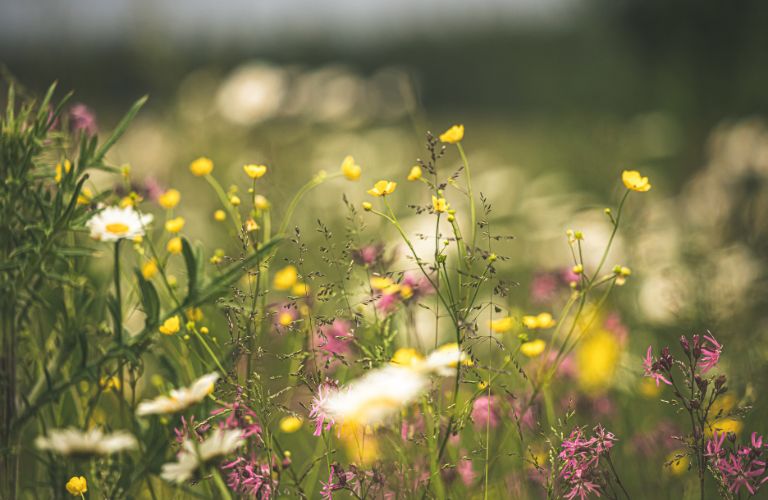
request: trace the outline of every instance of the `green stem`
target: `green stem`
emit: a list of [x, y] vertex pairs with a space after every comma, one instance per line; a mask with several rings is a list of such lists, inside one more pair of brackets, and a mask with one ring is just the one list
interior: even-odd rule
[[456, 144], [463, 162], [466, 175], [467, 185], [467, 193], [469, 198], [470, 204], [471, 232], [471, 243], [470, 252], [474, 255], [476, 239], [476, 211], [471, 180], [471, 176], [468, 159], [460, 142], [456, 143]]

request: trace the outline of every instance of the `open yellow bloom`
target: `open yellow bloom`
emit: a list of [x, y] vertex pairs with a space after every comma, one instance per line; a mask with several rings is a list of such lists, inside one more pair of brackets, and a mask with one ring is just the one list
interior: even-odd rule
[[285, 312], [281, 312], [278, 316], [278, 323], [282, 326], [286, 327], [291, 325], [292, 324], [294, 319], [293, 318], [292, 314], [290, 312], [284, 311]]
[[689, 460], [685, 449], [679, 449], [670, 453], [667, 457], [665, 463], [670, 462], [669, 471], [674, 475], [678, 476], [687, 472], [689, 465]]
[[215, 220], [221, 222], [225, 220], [226, 220], [226, 214], [224, 210], [219, 209], [214, 212], [213, 216]]
[[411, 181], [415, 181], [421, 178], [422, 176], [422, 170], [420, 166], [416, 165], [411, 168], [409, 173], [407, 177], [407, 180]]
[[390, 278], [381, 276], [372, 276], [370, 279], [370, 285], [373, 289], [378, 290], [383, 290], [391, 287], [394, 283]]
[[248, 164], [243, 166], [243, 169], [247, 176], [253, 179], [257, 179], [261, 177], [266, 174], [267, 170], [267, 166], [264, 165]]
[[373, 188], [368, 190], [367, 193], [370, 195], [378, 197], [385, 196], [393, 193], [398, 183], [392, 181], [380, 180], [375, 184]]
[[160, 333], [167, 335], [172, 335], [180, 331], [180, 320], [178, 316], [174, 316], [164, 321], [164, 323], [159, 328]]
[[151, 279], [158, 271], [157, 263], [155, 259], [151, 259], [143, 264], [141, 270], [142, 276], [147, 280]]
[[399, 348], [394, 354], [390, 362], [393, 364], [408, 367], [415, 366], [423, 362], [424, 358], [415, 348]]
[[168, 220], [165, 224], [165, 228], [168, 232], [173, 233], [177, 233], [181, 231], [185, 224], [185, 219], [182, 217], [178, 217]]
[[525, 327], [531, 329], [547, 329], [555, 326], [556, 322], [552, 317], [551, 313], [544, 312], [535, 316], [529, 315], [523, 316], [522, 321]]
[[361, 167], [355, 163], [353, 156], [348, 155], [343, 159], [341, 166], [341, 171], [345, 177], [349, 180], [354, 181], [360, 178], [361, 172]]
[[504, 333], [512, 329], [514, 325], [514, 318], [510, 317], [505, 317], [496, 319], [489, 322], [489, 326], [494, 333]]
[[310, 288], [308, 284], [304, 283], [298, 283], [298, 282], [292, 286], [291, 291], [292, 295], [299, 297], [300, 296], [306, 296], [309, 294]]
[[206, 157], [200, 157], [195, 160], [190, 164], [189, 168], [192, 174], [196, 176], [204, 176], [210, 174], [212, 171], [214, 166], [212, 160]]
[[268, 202], [267, 198], [262, 195], [256, 195], [254, 198], [254, 205], [257, 209], [262, 210], [264, 210], [269, 209], [270, 205], [269, 200]]
[[438, 198], [433, 195], [432, 198], [432, 205], [435, 212], [440, 213], [446, 212], [448, 208], [448, 204], [444, 197]]
[[455, 144], [459, 142], [463, 139], [464, 133], [464, 126], [459, 124], [451, 127], [439, 136], [440, 141], [446, 143]]
[[293, 433], [297, 431], [302, 427], [303, 421], [301, 418], [294, 416], [285, 416], [280, 420], [279, 425], [280, 430], [285, 433]]
[[166, 247], [167, 251], [172, 254], [181, 254], [183, 247], [182, 241], [180, 237], [174, 237], [169, 240]]
[[197, 322], [201, 322], [204, 318], [204, 314], [201, 308], [197, 307], [193, 307], [195, 308], [190, 308], [185, 311], [185, 315], [188, 321]]
[[66, 489], [71, 495], [76, 496], [81, 496], [88, 491], [87, 486], [87, 482], [84, 476], [73, 476], [66, 484]]
[[520, 350], [524, 355], [530, 358], [536, 357], [542, 354], [546, 346], [546, 342], [541, 339], [537, 339], [532, 341], [526, 342], [521, 345]]
[[70, 160], [65, 160], [56, 164], [55, 169], [55, 182], [60, 183], [63, 177], [63, 173], [70, 173], [72, 166]]
[[630, 171], [623, 171], [622, 176], [622, 180], [627, 189], [639, 192], [646, 192], [650, 190], [652, 186], [649, 182], [648, 177], [643, 177], [638, 171], [632, 170]]
[[159, 196], [158, 202], [163, 208], [167, 209], [171, 209], [177, 206], [181, 199], [181, 195], [179, 191], [175, 189], [169, 189]]
[[93, 196], [92, 191], [87, 187], [83, 187], [76, 201], [77, 205], [89, 205]]
[[292, 265], [289, 265], [276, 272], [273, 282], [273, 285], [276, 290], [287, 290], [297, 283], [298, 279], [298, 273], [296, 268]]

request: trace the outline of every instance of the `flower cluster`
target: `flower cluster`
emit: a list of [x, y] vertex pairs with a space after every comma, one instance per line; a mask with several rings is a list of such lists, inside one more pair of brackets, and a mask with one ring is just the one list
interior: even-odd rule
[[[766, 455], [768, 451], [768, 443], [763, 443], [763, 437], [755, 432], [752, 433], [750, 444], [735, 445], [735, 435], [731, 433], [721, 433], [715, 432], [713, 438], [708, 440], [705, 455], [709, 460], [713, 468], [718, 472], [723, 483], [729, 492], [740, 495], [742, 487], [751, 495], [755, 495], [760, 487], [768, 481], [768, 477], [766, 465]], [[729, 440], [726, 445], [726, 436]]]
[[597, 425], [593, 430], [595, 434], [587, 438], [582, 428], [576, 428], [571, 433], [561, 444], [561, 450], [558, 457], [563, 463], [558, 476], [564, 483], [566, 491], [564, 498], [571, 500], [577, 497], [583, 500], [591, 493], [599, 496], [607, 480], [606, 474], [602, 471], [600, 459], [604, 457], [610, 459], [608, 455], [616, 440], [614, 434], [605, 430], [601, 425]]

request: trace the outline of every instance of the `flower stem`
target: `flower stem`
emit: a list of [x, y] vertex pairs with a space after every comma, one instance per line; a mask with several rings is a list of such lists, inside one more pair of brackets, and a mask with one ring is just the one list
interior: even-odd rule
[[467, 188], [467, 192], [470, 203], [471, 234], [471, 243], [470, 250], [471, 254], [474, 254], [476, 239], [476, 211], [472, 187], [470, 170], [468, 160], [462, 145], [460, 142], [456, 143], [456, 144], [464, 165], [465, 173], [466, 171]]

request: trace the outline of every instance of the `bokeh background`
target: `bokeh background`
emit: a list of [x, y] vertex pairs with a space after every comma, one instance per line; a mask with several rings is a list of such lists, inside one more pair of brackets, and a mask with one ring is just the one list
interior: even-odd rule
[[[332, 0], [243, 0], [174, 2], [169, 0], [3, 0], [0, 4], [0, 59], [3, 79], [18, 81], [28, 93], [40, 93], [53, 79], [96, 112], [97, 126], [108, 131], [136, 98], [147, 93], [151, 99], [112, 156], [117, 163], [130, 163], [137, 179], [184, 192], [182, 207], [192, 237], [214, 241], [226, 232], [210, 218], [218, 200], [185, 171], [190, 160], [204, 154], [214, 159], [223, 184], [240, 182], [242, 163], [268, 163], [265, 193], [277, 206], [318, 169], [334, 170], [347, 153], [363, 165], [365, 184], [387, 176], [401, 180], [403, 204], [424, 194], [403, 182], [408, 169], [423, 152], [425, 131], [440, 132], [456, 121], [468, 127], [465, 142], [480, 190], [493, 202], [493, 227], [517, 238], [505, 245], [504, 278], [515, 283], [508, 301], [522, 311], [545, 307], [535, 301], [542, 278], [570, 264], [563, 231], [571, 227], [585, 232], [588, 258], [597, 258], [610, 229], [601, 210], [617, 201], [620, 170], [636, 167], [652, 178], [653, 190], [647, 195], [631, 197], [626, 221], [611, 259], [631, 266], [635, 273], [610, 307], [621, 315], [622, 330], [613, 324], [614, 341], [598, 335], [579, 363], [599, 368], [579, 385], [588, 398], [585, 422], [592, 411], [628, 442], [627, 453], [668, 454], [676, 445], [661, 444], [679, 419], [639, 382], [640, 359], [647, 344], [674, 343], [680, 335], [711, 329], [726, 346], [722, 366], [731, 379], [733, 404], [756, 405], [744, 427], [765, 432], [768, 343], [766, 263], [768, 238], [768, 3], [759, 1], [579, 0]], [[340, 186], [313, 191], [295, 223], [306, 228], [305, 243], [312, 245], [316, 217], [337, 230], [344, 225]], [[662, 484], [661, 465], [641, 470], [627, 481], [635, 487]], [[363, 186], [345, 187], [352, 203], [364, 200]], [[455, 154], [445, 161], [457, 167]]]

